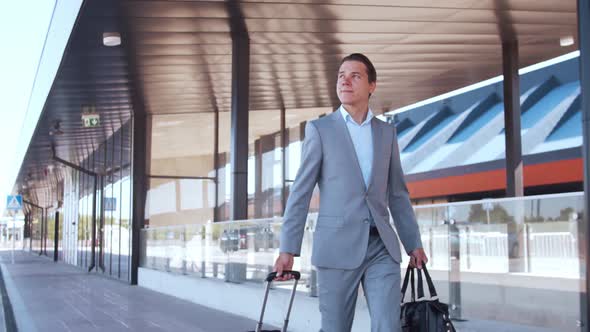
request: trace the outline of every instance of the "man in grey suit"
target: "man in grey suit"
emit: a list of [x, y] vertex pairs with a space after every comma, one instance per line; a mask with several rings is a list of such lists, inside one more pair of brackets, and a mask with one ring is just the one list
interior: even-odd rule
[[397, 236], [389, 221], [390, 211], [399, 237], [410, 258], [410, 264], [419, 268], [427, 261], [404, 179], [394, 126], [376, 119], [369, 108], [369, 99], [376, 87], [376, 72], [374, 66], [366, 56], [356, 53], [343, 58], [338, 72], [337, 93], [342, 105], [335, 113], [307, 123], [302, 151], [302, 161], [287, 203], [281, 236], [280, 253], [276, 261], [277, 281], [291, 278], [281, 272], [292, 269], [294, 257], [299, 255], [310, 201], [314, 187], [318, 183], [320, 191], [320, 207], [313, 237], [312, 262], [318, 273], [320, 311], [322, 317], [321, 332], [345, 332], [351, 330], [359, 284], [362, 284], [370, 312], [372, 332], [384, 332], [399, 331], [400, 291], [400, 269], [401, 253]]

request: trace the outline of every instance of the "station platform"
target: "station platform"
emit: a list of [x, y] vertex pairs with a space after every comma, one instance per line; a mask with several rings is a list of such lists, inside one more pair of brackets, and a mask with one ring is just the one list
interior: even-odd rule
[[[2, 298], [4, 310], [0, 310], [1, 331], [15, 332], [15, 326], [11, 326], [11, 315], [6, 316], [6, 306], [10, 305], [14, 318], [14, 323], [19, 331], [29, 332], [46, 331], [70, 331], [74, 332], [97, 331], [177, 331], [211, 332], [252, 331], [256, 324], [254, 320], [210, 308], [141, 287], [133, 286], [104, 276], [86, 272], [79, 268], [62, 263], [55, 263], [47, 257], [20, 251], [15, 252], [15, 263], [11, 263], [11, 251], [0, 251], [0, 265], [4, 287], [0, 287], [6, 294]], [[458, 331], [481, 332], [527, 332], [540, 331], [547, 332], [555, 330], [534, 327], [530, 327], [491, 321], [472, 320], [454, 323]], [[276, 329], [270, 325], [264, 327]]]
[[[2, 274], [18, 330], [22, 332], [51, 331], [61, 332], [66, 331], [78, 332], [93, 331], [181, 331], [208, 332], [246, 331], [255, 329], [256, 322], [246, 318], [220, 311], [215, 310], [140, 287], [127, 285], [123, 282], [86, 272], [76, 267], [61, 263], [55, 263], [47, 257], [41, 257], [27, 252], [17, 251], [15, 255], [15, 263], [11, 264], [11, 251], [0, 251]], [[4, 320], [0, 332], [7, 327]]]

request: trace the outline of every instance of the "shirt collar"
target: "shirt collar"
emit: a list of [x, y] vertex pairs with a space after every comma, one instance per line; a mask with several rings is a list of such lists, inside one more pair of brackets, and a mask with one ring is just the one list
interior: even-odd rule
[[[339, 110], [345, 122], [351, 121], [352, 122], [358, 125], [352, 118], [350, 114], [346, 111], [344, 107], [341, 105], [339, 108]], [[363, 126], [370, 122], [374, 116], [374, 115], [371, 109], [369, 108], [366, 119], [365, 120], [360, 126]]]

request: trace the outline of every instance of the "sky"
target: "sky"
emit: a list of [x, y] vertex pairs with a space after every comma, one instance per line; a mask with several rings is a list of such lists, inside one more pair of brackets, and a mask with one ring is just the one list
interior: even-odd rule
[[2, 43], [0, 54], [0, 176], [0, 215], [2, 215], [6, 202], [6, 196], [11, 194], [16, 177], [32, 136], [60, 62], [71, 31], [81, 5], [82, 0], [20, 0], [18, 1], [0, 1], [0, 39]]
[[6, 202], [5, 196], [11, 193], [14, 179], [13, 172], [15, 167], [18, 143], [28, 109], [28, 105], [39, 61], [55, 4], [54, 0], [22, 0], [18, 1], [0, 1], [0, 39], [3, 45], [0, 54], [0, 98], [1, 102], [0, 111], [0, 139], [2, 143], [0, 169], [0, 210], [4, 209]]

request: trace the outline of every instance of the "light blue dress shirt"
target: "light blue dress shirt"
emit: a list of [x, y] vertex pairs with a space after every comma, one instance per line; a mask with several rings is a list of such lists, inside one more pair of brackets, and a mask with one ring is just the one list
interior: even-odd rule
[[372, 170], [373, 152], [372, 130], [371, 121], [374, 116], [371, 110], [369, 108], [366, 119], [363, 123], [359, 125], [344, 108], [343, 106], [340, 106], [339, 110], [347, 126], [350, 136], [352, 140], [357, 157], [362, 173], [366, 188], [368, 188], [369, 183]]

